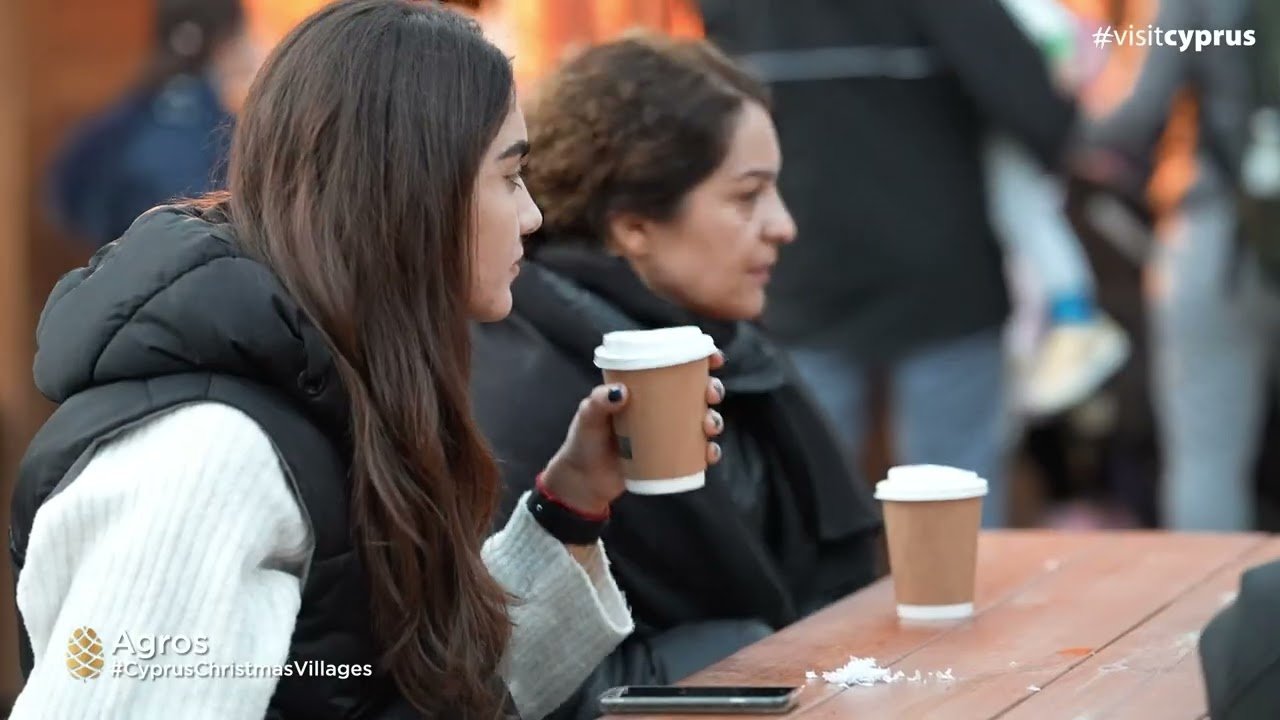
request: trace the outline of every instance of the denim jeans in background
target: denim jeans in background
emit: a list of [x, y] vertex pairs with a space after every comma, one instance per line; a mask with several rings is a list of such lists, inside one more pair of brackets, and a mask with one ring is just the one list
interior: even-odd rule
[[1260, 266], [1246, 248], [1236, 244], [1235, 206], [1227, 192], [1207, 193], [1186, 204], [1160, 229], [1161, 239], [1148, 269], [1150, 313], [1154, 341], [1153, 396], [1159, 424], [1163, 471], [1161, 494], [1164, 527], [1182, 531], [1241, 531], [1255, 528], [1255, 464], [1261, 449], [1271, 382], [1280, 383], [1280, 291], [1267, 281]]
[[[974, 471], [989, 481], [989, 493], [983, 503], [983, 525], [988, 528], [1004, 527], [1008, 521], [1008, 490], [1005, 475], [1005, 454], [1008, 417], [1004, 344], [1001, 329], [996, 329], [926, 348], [884, 368], [888, 380], [894, 464], [942, 464]], [[841, 349], [791, 347], [791, 356], [814, 396], [832, 420], [857, 467], [861, 469], [870, 428], [869, 369]]]
[[1084, 248], [1063, 211], [1065, 193], [1058, 178], [1043, 170], [1032, 154], [1009, 137], [996, 136], [988, 140], [984, 155], [992, 221], [1002, 245], [1026, 261], [1036, 276], [1037, 284], [1049, 298], [1076, 297], [1092, 298], [1095, 292], [1094, 277]]

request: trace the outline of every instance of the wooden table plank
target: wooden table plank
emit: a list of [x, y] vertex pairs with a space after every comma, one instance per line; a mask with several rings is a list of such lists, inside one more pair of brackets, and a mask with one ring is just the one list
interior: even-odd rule
[[[896, 617], [892, 586], [888, 577], [712, 667], [686, 680], [682, 685], [804, 685], [806, 670], [829, 670], [844, 664], [851, 655], [875, 657], [888, 664], [954, 629], [955, 625], [902, 626]], [[997, 531], [985, 533], [980, 540], [975, 604], [979, 613], [1006, 600], [1029, 584], [1102, 551], [1106, 543], [1104, 535], [1025, 531]], [[807, 685], [794, 717], [836, 695], [840, 689], [820, 682]], [[628, 715], [626, 720], [644, 720], [641, 716]], [[713, 716], [701, 715], [699, 720], [718, 720]], [[738, 720], [738, 715], [719, 720]]]
[[[1198, 719], [1207, 713], [1205, 688], [1197, 647], [1199, 633], [1218, 611], [1235, 598], [1243, 572], [1248, 569], [1280, 558], [1280, 539], [1270, 539], [1221, 571], [1156, 616], [1050, 686], [1034, 705], [1047, 701], [1049, 707], [1072, 710], [1072, 717], [1107, 718], [1155, 717]], [[1036, 720], [1036, 715], [1015, 713], [1008, 717]], [[1099, 676], [1099, 670], [1104, 667], [1112, 671]]]
[[1205, 688], [1197, 651], [1194, 646], [1172, 668], [1141, 684], [1137, 691], [1121, 704], [1100, 713], [1076, 715], [1072, 718], [1128, 720], [1134, 718], [1157, 718], [1172, 720], [1197, 720], [1206, 716], [1207, 704]]
[[1212, 574], [1263, 543], [1263, 535], [1197, 536], [1152, 533], [1117, 533], [1107, 536], [1105, 550], [1087, 554], [1015, 592], [1014, 596], [910, 653], [893, 666], [910, 674], [916, 669], [926, 672], [953, 669], [955, 682], [900, 683], [846, 689], [803, 714], [804, 720], [843, 720], [847, 718], [992, 718], [1031, 696], [1030, 686], [1043, 688], [1087, 658], [1093, 651], [1114, 642]]
[[1205, 712], [1205, 699], [1196, 648], [1199, 632], [1214, 614], [1233, 597], [1245, 569], [1280, 557], [1280, 540], [1267, 540], [1240, 558], [1223, 567], [1205, 581], [1139, 626], [1090, 657], [1005, 716], [1009, 720], [1038, 720], [1046, 708], [1052, 708], [1054, 713], [1075, 718], [1127, 717], [1131, 711], [1151, 706], [1150, 717], [1196, 719]]

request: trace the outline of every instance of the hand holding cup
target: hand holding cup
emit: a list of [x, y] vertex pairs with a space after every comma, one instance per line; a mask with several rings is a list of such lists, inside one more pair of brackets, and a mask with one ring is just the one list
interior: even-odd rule
[[[583, 513], [597, 515], [604, 514], [610, 504], [628, 488], [624, 456], [630, 454], [629, 442], [621, 441], [615, 429], [615, 420], [635, 402], [632, 390], [625, 382], [615, 380], [598, 386], [581, 402], [569, 428], [565, 442], [548, 465], [544, 478], [549, 490], [562, 500]], [[724, 422], [719, 413], [707, 407], [721, 402], [726, 394], [720, 379], [707, 377], [704, 372], [703, 391], [695, 400], [701, 404], [701, 461], [703, 466], [716, 463], [720, 458], [720, 447], [711, 440], [723, 432]], [[721, 353], [715, 352], [704, 359], [708, 370], [718, 369], [726, 361]]]

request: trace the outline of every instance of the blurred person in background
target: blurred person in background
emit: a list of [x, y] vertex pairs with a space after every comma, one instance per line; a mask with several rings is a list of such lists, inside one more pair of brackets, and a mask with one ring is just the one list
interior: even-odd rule
[[97, 247], [117, 239], [142, 212], [166, 201], [224, 187], [232, 120], [266, 51], [249, 33], [242, 0], [156, 0], [154, 45], [143, 76], [117, 102], [79, 127], [57, 159], [51, 179], [51, 206], [56, 219], [73, 235]]
[[958, 3], [953, 0], [854, 0], [838, 3], [814, 0], [702, 0], [708, 36], [751, 65], [773, 88], [777, 126], [788, 163], [780, 188], [792, 207], [803, 240], [782, 252], [764, 324], [786, 344], [861, 467], [869, 434], [872, 382], [883, 375], [889, 386], [891, 432], [898, 462], [947, 464], [976, 471], [989, 480], [991, 492], [984, 505], [984, 523], [990, 527], [1005, 525], [1009, 506], [1004, 464], [1009, 439], [1007, 378], [1003, 330], [1009, 309], [1001, 250], [989, 219], [982, 150], [991, 131], [1002, 130], [1033, 154], [1045, 170], [1062, 168], [1077, 115], [1073, 102], [1055, 87], [1045, 61], [997, 2]]
[[791, 243], [797, 231], [775, 183], [783, 163], [764, 88], [707, 43], [641, 35], [591, 48], [545, 79], [529, 118], [532, 151], [525, 176], [530, 191], [545, 211], [543, 229], [529, 240], [524, 270], [513, 286], [514, 309], [507, 321], [475, 328], [473, 392], [478, 420], [500, 459], [510, 502], [527, 488], [557, 448], [554, 429], [571, 419], [583, 391], [599, 381], [592, 353], [607, 331], [697, 325], [712, 336], [728, 359], [717, 375], [724, 389], [720, 463], [708, 471], [705, 489], [666, 496], [624, 495], [615, 505], [605, 534], [615, 574], [631, 605], [638, 629], [596, 672], [555, 718], [596, 718], [598, 694], [612, 685], [674, 683], [876, 579], [879, 517], [866, 487], [857, 483], [842, 446], [782, 351], [752, 324], [766, 306], [766, 287], [781, 249]]
[[[1014, 354], [1018, 385], [1015, 394], [1019, 408], [1033, 420], [1057, 415], [1085, 401], [1122, 366], [1130, 350], [1125, 331], [1097, 308], [1095, 281], [1087, 255], [1066, 214], [1064, 184], [1012, 138], [997, 134], [986, 142], [986, 166], [989, 197], [997, 236], [1009, 248], [1011, 272], [1025, 274], [1012, 279], [1032, 288], [1046, 311], [1037, 319], [1032, 346], [1026, 354]], [[1043, 53], [1058, 86], [1072, 97], [1102, 69], [1100, 53], [1092, 50], [1091, 31], [1057, 0], [1002, 0], [1007, 12]]]
[[[1093, 166], [1099, 183], [1149, 167], [1177, 99], [1190, 95], [1193, 111], [1191, 172], [1188, 182], [1156, 209], [1162, 221], [1157, 228], [1158, 243], [1147, 263], [1145, 280], [1155, 348], [1153, 386], [1162, 455], [1161, 509], [1165, 525], [1179, 530], [1239, 530], [1255, 526], [1253, 471], [1262, 440], [1269, 395], [1280, 366], [1280, 275], [1275, 258], [1280, 247], [1280, 221], [1248, 234], [1238, 200], [1260, 181], [1280, 190], [1280, 115], [1276, 113], [1280, 84], [1275, 41], [1262, 45], [1264, 34], [1276, 35], [1275, 3], [1262, 0], [1146, 0], [1154, 27], [1229, 31], [1219, 45], [1184, 51], [1177, 44], [1150, 45], [1131, 92], [1091, 127], [1088, 141], [1101, 151]], [[1259, 45], [1245, 48], [1243, 30], [1256, 30]], [[1252, 243], [1245, 235], [1261, 236], [1261, 244]]]
[[[1004, 244], [1014, 311], [1007, 338], [1018, 417], [1022, 426], [1022, 446], [1042, 477], [1048, 504], [1042, 522], [1057, 528], [1094, 528], [1133, 524], [1134, 518], [1114, 501], [1117, 490], [1097, 465], [1088, 466], [1097, 453], [1079, 451], [1100, 436], [1110, 437], [1115, 428], [1099, 423], [1097, 409], [1113, 401], [1111, 383], [1131, 355], [1130, 335], [1100, 305], [1099, 289], [1090, 254], [1066, 210], [1066, 179], [1049, 172], [1012, 138], [998, 133], [986, 141], [985, 160], [992, 220], [997, 236]], [[1058, 87], [1074, 98], [1087, 93], [1100, 78], [1109, 54], [1096, 47], [1092, 37], [1099, 21], [1057, 0], [1004, 0], [1002, 5], [1043, 54]]]

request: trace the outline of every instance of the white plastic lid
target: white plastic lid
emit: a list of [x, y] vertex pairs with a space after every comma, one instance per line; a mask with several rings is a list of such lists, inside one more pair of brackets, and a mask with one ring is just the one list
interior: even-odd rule
[[618, 331], [605, 334], [602, 343], [595, 351], [595, 365], [601, 369], [627, 371], [675, 366], [708, 357], [717, 351], [712, 338], [695, 325], [639, 331]]
[[886, 479], [876, 484], [875, 497], [880, 500], [902, 502], [915, 502], [957, 500], [985, 496], [988, 492], [988, 482], [973, 472], [943, 465], [910, 465], [891, 468]]

